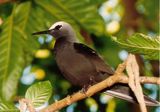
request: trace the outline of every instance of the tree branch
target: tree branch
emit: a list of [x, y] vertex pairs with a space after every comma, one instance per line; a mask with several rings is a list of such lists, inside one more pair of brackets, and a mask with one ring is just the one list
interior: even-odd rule
[[145, 100], [144, 100], [142, 88], [139, 81], [139, 67], [137, 62], [136, 59], [135, 55], [129, 54], [127, 61], [126, 68], [127, 73], [129, 78], [129, 80], [128, 84], [131, 89], [136, 97], [137, 100], [140, 106], [141, 111], [143, 112], [147, 112], [147, 109], [145, 104]]
[[[90, 87], [86, 93], [85, 94], [81, 92], [78, 92], [70, 96], [68, 96], [65, 98], [59, 101], [57, 101], [40, 111], [41, 112], [52, 112], [62, 109], [62, 108], [67, 106], [73, 103], [83, 99], [89, 97], [102, 90], [115, 84], [116, 83], [128, 83], [128, 78], [123, 72], [126, 66], [126, 62], [123, 62], [121, 65], [120, 63], [116, 70], [114, 75], [111, 76], [101, 82], [98, 83]], [[140, 77], [140, 83], [146, 83], [159, 84], [160, 86], [160, 78], [150, 77]]]

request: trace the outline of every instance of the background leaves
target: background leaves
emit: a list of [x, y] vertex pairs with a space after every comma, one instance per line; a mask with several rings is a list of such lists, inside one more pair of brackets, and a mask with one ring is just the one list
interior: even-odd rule
[[[69, 1], [67, 2], [54, 0], [51, 2], [47, 0], [45, 1], [35, 0], [35, 4], [32, 2], [25, 2], [14, 6], [14, 10], [12, 13], [4, 23], [2, 27], [2, 31], [0, 41], [2, 44], [0, 45], [0, 49], [4, 49], [0, 51], [0, 57], [2, 57], [0, 60], [0, 65], [4, 67], [0, 67], [0, 71], [1, 77], [0, 75], [1, 84], [0, 84], [2, 88], [5, 87], [5, 88], [1, 90], [1, 96], [2, 96], [7, 100], [11, 100], [11, 99], [16, 93], [17, 86], [18, 80], [24, 67], [30, 63], [36, 50], [39, 46], [37, 41], [33, 37], [31, 34], [35, 31], [38, 31], [44, 29], [49, 26], [55, 21], [64, 20], [70, 23], [71, 23], [78, 29], [78, 25], [87, 30], [92, 32], [93, 33], [98, 34], [102, 34], [104, 30], [104, 27], [102, 18], [98, 15], [97, 11], [96, 4], [94, 4], [90, 5], [90, 1], [84, 1], [78, 2], [74, 0]], [[36, 4], [37, 6], [35, 7], [32, 6]], [[42, 19], [36, 19], [38, 18], [36, 17], [40, 18]], [[88, 13], [91, 12], [93, 13]]]
[[[0, 60], [0, 66], [1, 64], [0, 71], [0, 82], [1, 94], [4, 98], [4, 99], [9, 100], [15, 95], [16, 91], [15, 91], [17, 86], [18, 80], [20, 76], [21, 68], [23, 62], [22, 59], [22, 49], [21, 44], [22, 46], [22, 40], [18, 37], [20, 37], [20, 35], [16, 30], [14, 27], [14, 10], [12, 14], [12, 15], [7, 19], [3, 25], [3, 29], [1, 35], [2, 33], [0, 40], [0, 49], [1, 49], [0, 53], [0, 57], [2, 57]], [[18, 42], [19, 44], [16, 43]]]
[[49, 81], [44, 81], [46, 82], [40, 82], [33, 85], [27, 89], [25, 96], [25, 98], [30, 99], [33, 103], [34, 107], [38, 107], [42, 105], [43, 104], [48, 101], [52, 93], [52, 87]]
[[19, 112], [19, 111], [14, 105], [14, 104], [3, 101], [2, 100], [1, 98], [0, 100], [0, 111], [3, 112]]
[[[91, 4], [91, 1], [82, 0], [78, 2], [75, 0], [63, 1], [65, 0], [56, 1], [58, 0], [50, 0], [52, 1], [47, 0], [43, 1], [44, 0], [36, 0], [36, 3], [45, 11], [45, 15], [50, 15], [47, 17], [51, 18], [46, 20], [49, 21], [52, 17], [51, 23], [52, 25], [53, 21], [65, 21], [69, 23], [79, 32], [80, 30], [80, 28], [86, 30], [91, 33], [98, 35], [102, 35], [104, 32], [104, 23], [102, 19], [98, 14], [97, 9], [97, 4]], [[93, 13], [90, 13], [91, 12]]]
[[158, 60], [159, 58], [160, 46], [159, 48], [160, 42], [160, 38], [158, 37], [150, 37], [143, 34], [137, 33], [133, 35], [125, 40], [123, 39], [118, 39], [114, 37], [113, 36], [113, 40], [117, 43], [122, 47], [129, 51], [129, 52], [143, 54], [146, 59], [154, 60]]
[[[49, 104], [64, 97], [69, 94], [74, 92], [78, 89], [72, 86], [68, 81], [64, 79], [56, 64], [52, 50], [55, 41], [48, 35], [35, 37], [31, 35], [34, 32], [48, 29], [54, 22], [61, 21], [69, 22], [74, 28], [80, 41], [85, 44], [88, 43], [100, 53], [107, 63], [111, 65], [113, 69], [127, 57], [128, 52], [137, 53], [143, 56], [140, 62], [141, 63], [142, 73], [152, 76], [159, 76], [159, 65], [157, 60], [159, 50], [158, 46], [159, 42], [159, 38], [154, 38], [155, 35], [159, 35], [159, 24], [155, 21], [159, 21], [158, 8], [158, 0], [133, 0], [91, 0], [49, 0], [17, 0], [13, 2], [10, 0], [0, 1], [0, 95], [1, 99], [0, 105], [0, 109], [15, 109], [13, 102], [15, 96], [24, 96], [29, 86], [36, 89], [38, 91], [39, 86], [31, 85], [37, 82], [45, 80], [49, 80], [54, 88], [54, 95], [49, 99]], [[97, 106], [94, 111], [98, 110], [103, 112], [106, 110], [118, 111], [122, 110], [125, 112], [136, 109], [122, 100], [110, 100], [102, 95], [98, 94], [89, 99], [78, 102], [63, 109], [62, 111], [67, 111], [71, 109], [78, 111], [90, 111], [95, 104]], [[152, 86], [148, 89], [146, 85], [145, 90], [154, 98], [156, 98], [157, 88]], [[113, 42], [107, 33], [112, 34], [117, 37]], [[144, 34], [136, 34], [130, 37], [130, 34], [134, 34], [136, 32], [140, 32]], [[27, 92], [28, 96], [35, 90], [31, 92]], [[149, 111], [153, 111], [157, 108], [154, 108]], [[46, 88], [42, 89], [46, 92]], [[46, 100], [42, 100], [41, 104]], [[84, 103], [88, 101], [92, 103]], [[109, 105], [114, 105], [114, 109], [113, 107]], [[81, 35], [83, 30], [83, 36]], [[158, 49], [158, 52], [154, 49]], [[145, 60], [147, 59], [152, 61]]]

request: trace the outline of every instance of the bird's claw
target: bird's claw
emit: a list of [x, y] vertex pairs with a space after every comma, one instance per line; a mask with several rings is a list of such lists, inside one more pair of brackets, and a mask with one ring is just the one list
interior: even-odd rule
[[85, 94], [91, 85], [84, 85], [80, 92], [84, 94]]

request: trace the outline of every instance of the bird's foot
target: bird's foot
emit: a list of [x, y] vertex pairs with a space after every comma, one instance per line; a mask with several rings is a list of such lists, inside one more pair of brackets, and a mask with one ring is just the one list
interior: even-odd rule
[[82, 91], [80, 92], [85, 94], [87, 91], [91, 86], [92, 85], [94, 85], [92, 84], [96, 81], [94, 81], [94, 77], [92, 76], [91, 76], [89, 81], [87, 85], [86, 83], [81, 90]]
[[91, 85], [84, 85], [80, 92], [84, 94], [85, 94]]

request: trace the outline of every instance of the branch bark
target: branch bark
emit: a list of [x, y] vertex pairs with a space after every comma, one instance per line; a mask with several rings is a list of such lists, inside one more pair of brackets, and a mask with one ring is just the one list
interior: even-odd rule
[[23, 99], [25, 98], [19, 100], [20, 108], [20, 112], [25, 112], [27, 110], [30, 112], [36, 112], [33, 105], [32, 101], [28, 100], [30, 99]]
[[[86, 93], [85, 94], [81, 92], [78, 92], [70, 96], [68, 96], [65, 98], [59, 101], [56, 101], [56, 102], [41, 110], [40, 112], [52, 112], [62, 109], [62, 108], [67, 106], [73, 103], [83, 99], [89, 97], [98, 92], [102, 90], [115, 84], [116, 83], [128, 83], [128, 81], [129, 81], [127, 76], [126, 75], [125, 76], [123, 72], [126, 66], [126, 62], [123, 62], [121, 65], [120, 63], [116, 70], [114, 75], [111, 76], [101, 82], [98, 83], [90, 87]], [[149, 83], [156, 84], [160, 85], [160, 78], [150, 77], [140, 77], [139, 80], [140, 78], [140, 83]]]
[[147, 112], [147, 109], [145, 104], [145, 100], [144, 100], [142, 88], [139, 81], [139, 67], [137, 63], [135, 55], [129, 54], [127, 61], [126, 68], [127, 73], [129, 78], [129, 82], [128, 84], [131, 89], [135, 95], [140, 106], [141, 111], [143, 112]]

